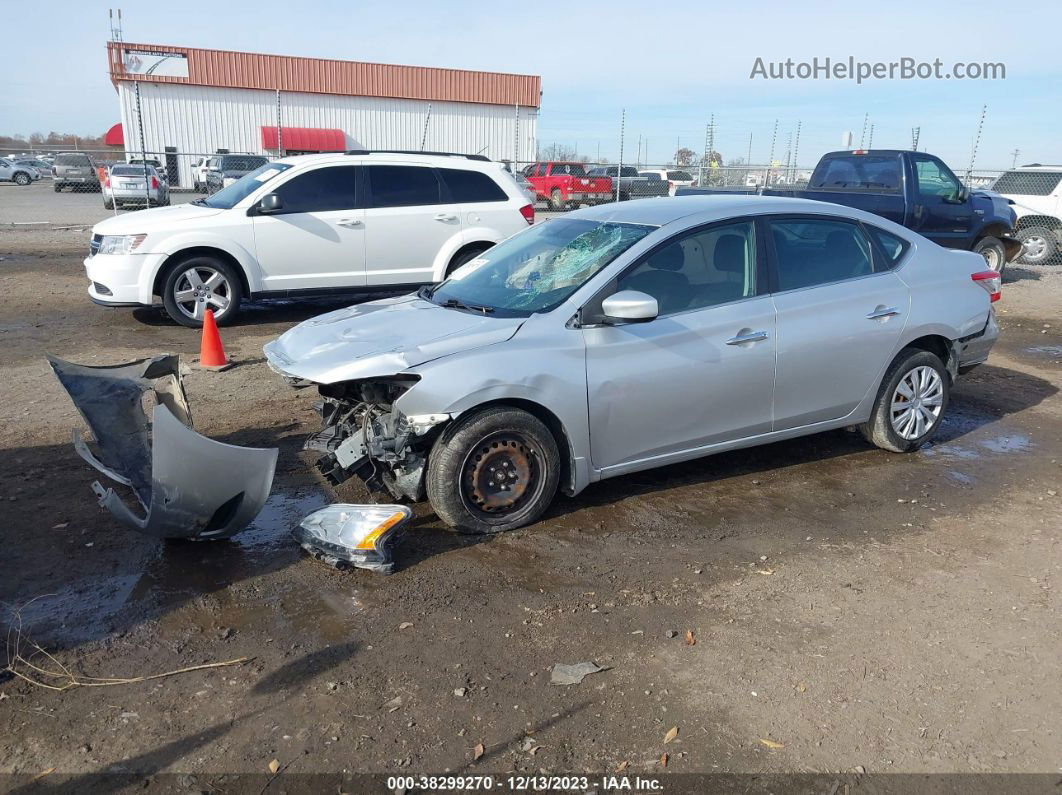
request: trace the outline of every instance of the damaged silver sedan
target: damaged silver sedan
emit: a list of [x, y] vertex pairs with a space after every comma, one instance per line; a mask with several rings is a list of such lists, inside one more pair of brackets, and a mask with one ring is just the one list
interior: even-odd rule
[[998, 333], [991, 304], [999, 297], [999, 280], [974, 253], [947, 250], [888, 220], [849, 208], [797, 199], [713, 196], [638, 201], [577, 211], [520, 232], [418, 294], [360, 304], [304, 322], [264, 347], [270, 366], [296, 386], [317, 386], [324, 427], [306, 445], [321, 452], [319, 467], [334, 484], [355, 475], [398, 498], [429, 501], [442, 520], [461, 530], [484, 534], [532, 523], [547, 508], [559, 487], [572, 496], [596, 480], [721, 452], [857, 424], [871, 443], [894, 452], [913, 451], [932, 437], [944, 416], [953, 379], [986, 359]]

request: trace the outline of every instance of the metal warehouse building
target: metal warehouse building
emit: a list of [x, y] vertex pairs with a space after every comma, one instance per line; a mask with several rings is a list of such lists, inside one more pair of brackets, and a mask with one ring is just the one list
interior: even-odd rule
[[270, 55], [111, 41], [108, 45], [109, 73], [119, 97], [121, 122], [108, 132], [107, 143], [122, 146], [131, 157], [143, 150], [164, 163], [172, 185], [186, 187], [192, 185], [191, 168], [198, 156], [227, 152], [277, 156], [358, 148], [427, 150], [480, 153], [496, 160], [534, 160], [541, 79], [535, 76]]

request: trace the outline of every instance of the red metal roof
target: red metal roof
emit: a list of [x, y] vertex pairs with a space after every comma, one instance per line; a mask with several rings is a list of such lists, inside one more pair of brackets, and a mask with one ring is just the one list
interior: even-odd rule
[[[285, 150], [290, 151], [337, 152], [346, 150], [346, 140], [343, 131], [338, 129], [316, 128], [281, 127], [281, 142]], [[262, 145], [264, 149], [278, 149], [277, 126], [261, 126]]]
[[[539, 76], [323, 59], [108, 41], [107, 45], [110, 76], [113, 82], [136, 79], [145, 82], [191, 84], [197, 85], [344, 95], [529, 106], [539, 107], [541, 80]], [[122, 59], [121, 48], [182, 53], [187, 57], [187, 77], [152, 74], [133, 75], [126, 72]]]
[[104, 144], [108, 146], [124, 146], [124, 138], [123, 125], [118, 122], [108, 129], [104, 136]]

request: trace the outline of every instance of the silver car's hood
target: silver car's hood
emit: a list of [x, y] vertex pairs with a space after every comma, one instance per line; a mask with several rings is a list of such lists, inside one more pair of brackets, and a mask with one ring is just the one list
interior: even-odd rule
[[413, 295], [369, 302], [334, 311], [301, 323], [264, 347], [265, 355], [273, 367], [288, 376], [323, 384], [395, 374], [433, 359], [510, 339], [523, 322], [524, 318], [501, 318], [441, 307]]

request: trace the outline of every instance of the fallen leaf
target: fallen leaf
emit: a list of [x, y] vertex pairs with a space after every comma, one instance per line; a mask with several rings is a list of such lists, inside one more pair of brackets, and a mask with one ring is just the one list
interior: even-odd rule
[[474, 761], [482, 757], [485, 751], [484, 745], [482, 743], [478, 743], [474, 748]]
[[692, 646], [696, 644], [696, 640], [694, 634], [692, 630], [687, 630], [685, 636], [685, 644], [688, 646]]
[[629, 762], [625, 760], [620, 763], [615, 769], [615, 772], [623, 772], [629, 766]]
[[529, 750], [530, 755], [534, 756], [540, 749], [542, 747], [536, 745]]
[[51, 767], [35, 775], [30, 781], [36, 781], [49, 775], [55, 771], [55, 767]]
[[765, 739], [761, 738], [759, 742], [766, 747], [773, 750], [776, 749], [780, 749], [785, 747], [783, 743], [776, 742], [769, 739]]
[[412, 622], [403, 622], [398, 626], [399, 630], [403, 630], [411, 628], [414, 626]]
[[776, 570], [769, 568], [765, 568], [763, 569], [756, 569], [756, 573], [769, 576], [774, 574]]
[[669, 756], [666, 752], [661, 755], [660, 759], [660, 763], [662, 767], [667, 767]]
[[679, 730], [677, 726], [675, 726], [668, 730], [664, 738], [664, 744], [667, 744], [671, 742], [678, 736]]
[[274, 758], [273, 760], [269, 762], [268, 767], [271, 774], [276, 774], [280, 768], [280, 764], [278, 760]]
[[797, 690], [802, 693], [806, 692], [807, 688], [805, 684], [804, 683], [800, 683], [799, 682]]

